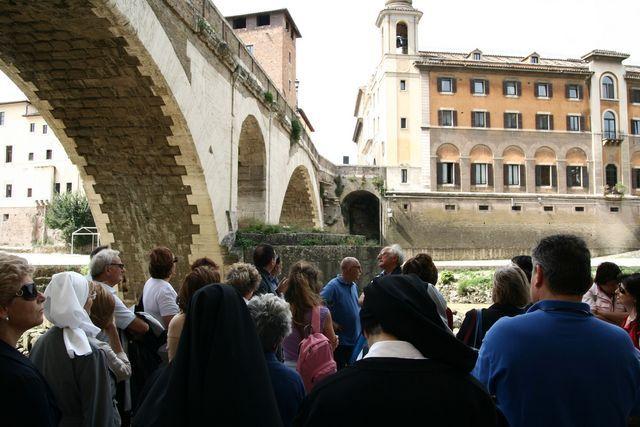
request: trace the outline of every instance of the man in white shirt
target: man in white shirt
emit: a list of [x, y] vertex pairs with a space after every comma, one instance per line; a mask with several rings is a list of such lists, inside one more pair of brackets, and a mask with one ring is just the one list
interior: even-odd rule
[[90, 274], [94, 282], [99, 284], [114, 296], [115, 304], [115, 309], [114, 314], [116, 326], [135, 335], [144, 335], [148, 330], [148, 325], [142, 320], [136, 317], [135, 313], [127, 307], [118, 296], [115, 287], [122, 281], [125, 270], [125, 266], [120, 259], [118, 251], [111, 249], [103, 249], [92, 258], [89, 266]]

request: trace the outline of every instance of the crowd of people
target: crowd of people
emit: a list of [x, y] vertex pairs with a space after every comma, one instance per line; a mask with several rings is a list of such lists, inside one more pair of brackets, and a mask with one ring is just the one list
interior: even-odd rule
[[[166, 246], [149, 251], [148, 277], [136, 307], [128, 308], [116, 292], [126, 271], [118, 251], [102, 246], [92, 253], [87, 277], [75, 272], [56, 273], [42, 293], [33, 282], [33, 267], [18, 256], [0, 253], [0, 370], [2, 426], [164, 426], [217, 424], [238, 426], [399, 425], [429, 424], [459, 426], [623, 426], [635, 423], [640, 411], [640, 333], [637, 316], [640, 297], [640, 274], [625, 275], [616, 263], [600, 263], [592, 281], [590, 252], [583, 240], [570, 234], [544, 237], [528, 255], [520, 255], [493, 273], [492, 306], [468, 311], [455, 335], [452, 311], [437, 288], [438, 270], [430, 255], [422, 253], [406, 260], [399, 245], [384, 247], [378, 256], [379, 275], [361, 288], [362, 264], [356, 257], [345, 257], [337, 268], [338, 274], [323, 284], [317, 267], [303, 259], [292, 264], [286, 277], [281, 277], [282, 261], [272, 246], [263, 243], [254, 249], [253, 263], [235, 263], [223, 271], [211, 258], [197, 259], [176, 290], [172, 285], [179, 259]], [[27, 330], [42, 323], [45, 317], [52, 325], [25, 357], [15, 348], [20, 337]]]

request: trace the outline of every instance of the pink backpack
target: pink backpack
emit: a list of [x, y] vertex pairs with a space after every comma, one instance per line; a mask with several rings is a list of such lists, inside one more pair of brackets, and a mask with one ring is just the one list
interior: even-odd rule
[[320, 307], [314, 307], [312, 311], [311, 328], [311, 333], [305, 338], [301, 342], [299, 346], [299, 355], [297, 363], [297, 371], [301, 375], [307, 394], [322, 379], [332, 374], [337, 372], [337, 365], [333, 358], [333, 353], [330, 342], [326, 336], [320, 332]]

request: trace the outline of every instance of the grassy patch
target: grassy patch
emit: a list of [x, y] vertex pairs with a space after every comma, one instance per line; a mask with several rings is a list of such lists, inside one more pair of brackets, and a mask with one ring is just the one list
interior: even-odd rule
[[464, 296], [476, 292], [485, 290], [491, 288], [492, 284], [493, 271], [487, 270], [483, 270], [481, 271], [466, 271], [458, 273], [458, 280], [457, 291], [460, 296]]

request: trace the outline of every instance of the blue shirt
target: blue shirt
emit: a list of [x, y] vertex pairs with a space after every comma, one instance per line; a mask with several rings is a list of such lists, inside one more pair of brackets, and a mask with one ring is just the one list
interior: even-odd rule
[[638, 402], [640, 386], [640, 361], [629, 337], [623, 329], [595, 318], [586, 304], [551, 300], [544, 300], [532, 306], [527, 313], [513, 318], [503, 317], [490, 329], [484, 339], [476, 365], [472, 373], [497, 399], [497, 403], [511, 426], [626, 426], [628, 417]]
[[265, 353], [265, 357], [273, 389], [277, 402], [280, 415], [284, 426], [291, 426], [294, 418], [298, 412], [301, 404], [305, 396], [304, 385], [299, 374], [279, 361], [274, 352]]
[[351, 346], [355, 345], [361, 330], [359, 315], [359, 311], [357, 285], [354, 283], [348, 283], [343, 280], [342, 276], [339, 275], [327, 283], [322, 290], [320, 294], [330, 308], [332, 319], [341, 327], [337, 333], [340, 345]]

